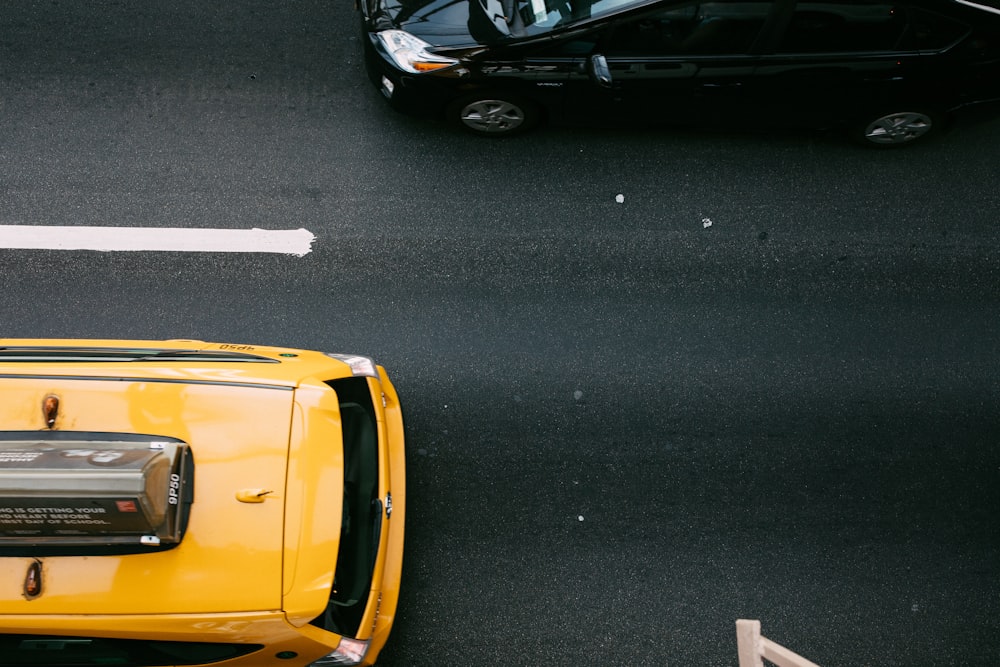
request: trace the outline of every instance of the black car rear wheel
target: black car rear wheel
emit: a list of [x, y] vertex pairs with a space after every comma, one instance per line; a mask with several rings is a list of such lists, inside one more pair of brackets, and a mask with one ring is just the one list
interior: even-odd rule
[[535, 126], [542, 118], [537, 106], [526, 100], [505, 95], [482, 94], [474, 97], [465, 98], [451, 105], [448, 111], [449, 118], [453, 121], [460, 123], [464, 128], [477, 134], [495, 136], [507, 136], [523, 132]]
[[856, 140], [871, 147], [880, 148], [889, 148], [909, 145], [937, 134], [943, 124], [942, 115], [928, 110], [902, 110], [889, 113], [872, 114], [856, 124], [851, 130]]

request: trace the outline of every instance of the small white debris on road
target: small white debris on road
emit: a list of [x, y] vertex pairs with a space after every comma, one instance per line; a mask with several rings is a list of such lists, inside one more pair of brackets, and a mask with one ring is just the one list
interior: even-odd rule
[[617, 194], [615, 198], [615, 201], [620, 204], [624, 202], [624, 195], [622, 194]]
[[702, 221], [703, 228], [708, 228], [712, 226], [713, 225], [713, 221], [709, 218], [705, 217], [706, 218], [702, 218], [701, 223]]

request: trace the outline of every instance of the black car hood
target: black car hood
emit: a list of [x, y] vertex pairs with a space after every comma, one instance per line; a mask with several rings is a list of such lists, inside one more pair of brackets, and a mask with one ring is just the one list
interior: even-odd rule
[[504, 16], [505, 12], [500, 0], [377, 0], [373, 18], [376, 25], [383, 29], [389, 27], [403, 30], [436, 47], [445, 49], [474, 47], [480, 45], [492, 44], [510, 35]]

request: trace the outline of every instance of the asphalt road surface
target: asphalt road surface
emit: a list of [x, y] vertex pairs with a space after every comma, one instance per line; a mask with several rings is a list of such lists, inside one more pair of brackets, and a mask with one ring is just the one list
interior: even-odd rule
[[193, 338], [370, 353], [388, 368], [404, 401], [408, 443], [408, 535], [401, 606], [381, 665], [736, 665], [735, 620], [760, 619], [764, 634], [824, 666], [1000, 665], [1000, 122], [963, 126], [924, 148], [887, 152], [858, 149], [826, 134], [548, 128], [516, 140], [487, 141], [390, 111], [364, 76], [355, 14], [349, 1], [241, 2], [17, 2], [0, 13], [0, 225], [307, 229], [317, 237], [308, 254], [0, 250], [0, 333], [5, 336]]

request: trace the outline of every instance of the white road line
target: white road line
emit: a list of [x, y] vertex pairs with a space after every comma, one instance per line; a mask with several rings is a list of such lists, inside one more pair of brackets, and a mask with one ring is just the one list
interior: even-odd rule
[[315, 236], [305, 228], [290, 230], [166, 228], [0, 225], [0, 248], [27, 249], [118, 251], [162, 251], [275, 253], [303, 256], [310, 252]]

